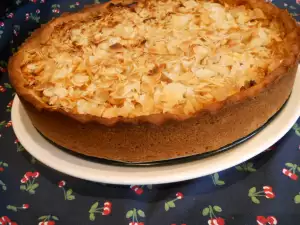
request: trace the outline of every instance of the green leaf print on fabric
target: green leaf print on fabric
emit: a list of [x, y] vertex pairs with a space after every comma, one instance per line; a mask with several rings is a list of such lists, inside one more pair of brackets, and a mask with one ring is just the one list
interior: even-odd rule
[[203, 209], [202, 214], [203, 216], [207, 216], [208, 215], [210, 211], [208, 207], [207, 207]]
[[0, 181], [0, 186], [3, 192], [7, 190], [7, 187], [5, 183], [1, 180]]
[[129, 218], [131, 222], [128, 224], [145, 224], [142, 222], [140, 222], [140, 218], [139, 217], [143, 218], [146, 217], [146, 216], [143, 210], [134, 208], [132, 209], [128, 211], [127, 210], [126, 217], [128, 220]]
[[246, 162], [248, 163], [243, 163], [235, 167], [238, 171], [243, 172], [256, 172], [256, 170], [257, 169], [253, 168], [253, 163], [251, 162]]
[[222, 211], [221, 207], [217, 206], [213, 206], [213, 209], [217, 212], [222, 212]]
[[260, 204], [260, 200], [257, 198], [253, 196], [254, 197], [251, 197], [252, 202], [256, 204]]
[[294, 197], [294, 201], [296, 204], [300, 204], [300, 191], [299, 194]]
[[141, 210], [139, 210], [137, 211], [139, 216], [141, 217], [145, 217], [145, 213]]
[[132, 217], [133, 213], [133, 210], [129, 210], [126, 214], [126, 218], [128, 218]]
[[215, 173], [211, 175], [212, 180], [214, 184], [214, 185], [219, 186], [223, 185], [226, 183], [224, 181], [219, 179], [220, 178], [218, 173]]
[[295, 131], [296, 135], [300, 137], [300, 127], [298, 123], [295, 123], [293, 127], [294, 131]]

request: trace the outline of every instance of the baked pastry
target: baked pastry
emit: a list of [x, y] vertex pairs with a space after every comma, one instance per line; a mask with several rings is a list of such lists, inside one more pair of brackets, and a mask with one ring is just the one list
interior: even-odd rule
[[36, 31], [9, 61], [9, 72], [11, 81], [34, 125], [43, 135], [57, 144], [76, 152], [95, 157], [128, 162], [146, 162], [183, 157], [215, 150], [249, 134], [261, 126], [280, 109], [291, 93], [298, 64], [300, 48], [300, 32], [295, 22], [287, 11], [281, 10], [263, 0], [140, 0], [136, 1], [124, 0], [91, 6], [77, 13], [67, 14], [53, 20]]

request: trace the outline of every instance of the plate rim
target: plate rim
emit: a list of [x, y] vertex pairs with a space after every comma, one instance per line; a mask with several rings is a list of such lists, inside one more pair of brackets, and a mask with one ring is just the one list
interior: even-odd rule
[[286, 105], [273, 121], [269, 124], [261, 131], [249, 140], [229, 150], [210, 157], [189, 162], [172, 165], [164, 165], [149, 167], [126, 167], [97, 163], [85, 160], [69, 154], [59, 149], [50, 143], [39, 134], [32, 124], [17, 95], [15, 96], [11, 114], [14, 132], [21, 143], [28, 152], [38, 160], [49, 167], [71, 176], [90, 181], [121, 185], [142, 184], [157, 184], [170, 183], [193, 179], [215, 173], [230, 168], [243, 162], [257, 155], [267, 149], [286, 134], [291, 128], [300, 116], [300, 98], [296, 98], [300, 95], [300, 67], [299, 65], [295, 82], [291, 96]]

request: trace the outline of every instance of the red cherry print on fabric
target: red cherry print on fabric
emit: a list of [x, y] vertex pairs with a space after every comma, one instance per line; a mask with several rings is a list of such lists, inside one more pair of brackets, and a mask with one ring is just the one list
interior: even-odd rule
[[110, 207], [111, 208], [112, 207], [112, 203], [108, 201], [107, 200], [104, 204], [105, 207]]
[[14, 17], [14, 14], [13, 13], [9, 13], [7, 16], [7, 18], [11, 18], [10, 19]]
[[34, 172], [33, 174], [32, 172], [32, 177], [35, 179], [39, 177], [40, 173], [38, 172]]
[[274, 192], [273, 191], [272, 187], [268, 186], [264, 186], [263, 189], [266, 196], [266, 198], [274, 198], [275, 196]]
[[150, 190], [152, 189], [152, 185], [131, 185], [130, 188], [132, 190], [138, 195], [140, 195], [144, 192], [144, 188], [148, 187], [146, 188]]
[[39, 225], [55, 225], [56, 224], [55, 221], [48, 221], [44, 222], [40, 222]]
[[266, 219], [268, 219], [268, 223], [271, 225], [276, 225], [277, 224], [277, 220], [274, 216], [270, 216]]
[[1, 85], [0, 86], [0, 92], [3, 93], [7, 90]]
[[267, 219], [263, 216], [257, 216], [257, 220], [256, 218], [258, 225], [263, 225], [267, 224]]
[[23, 204], [22, 208], [24, 209], [28, 209], [29, 208], [29, 204]]
[[62, 180], [63, 181], [60, 181], [58, 185], [60, 189], [61, 188], [64, 187], [66, 184], [66, 182]]
[[283, 168], [282, 173], [286, 176], [295, 181], [298, 180], [298, 175], [296, 174], [300, 172], [300, 166], [296, 165], [298, 164], [292, 164], [294, 163], [287, 162], [286, 164], [285, 162], [285, 166], [288, 168]]
[[3, 93], [7, 90], [1, 85], [0, 86], [0, 92]]
[[102, 215], [106, 215], [105, 216], [110, 214], [111, 213], [112, 203], [107, 201], [107, 202], [104, 203], [104, 207], [103, 210]]
[[265, 216], [257, 216], [257, 219], [256, 220], [258, 225], [276, 225], [277, 223], [277, 219], [273, 216], [263, 217]]
[[0, 218], [0, 222], [4, 224], [9, 223], [7, 222], [11, 222], [11, 221], [7, 216], [4, 216]]
[[30, 194], [35, 194], [36, 190], [39, 186], [39, 185], [36, 181], [40, 174], [39, 172], [26, 172], [23, 177], [20, 181], [22, 184], [20, 186], [20, 190], [28, 192]]
[[177, 199], [181, 199], [185, 196], [180, 192], [177, 192], [176, 195]]
[[212, 219], [208, 220], [208, 224], [211, 225], [224, 225], [225, 224], [225, 220], [224, 219], [219, 217], [219, 218]]
[[136, 185], [131, 185], [130, 187], [137, 195], [141, 195], [143, 193], [143, 189]]
[[8, 123], [4, 126], [7, 128], [11, 127], [12, 125], [12, 121], [11, 121], [7, 122]]
[[11, 219], [6, 216], [2, 216], [1, 218], [0, 216], [0, 225], [19, 225], [15, 222], [11, 221]]

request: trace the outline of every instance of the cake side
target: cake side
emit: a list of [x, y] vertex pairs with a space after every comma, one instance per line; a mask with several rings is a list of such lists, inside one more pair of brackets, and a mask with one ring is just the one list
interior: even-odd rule
[[[175, 120], [182, 121], [191, 118], [196, 118], [203, 111], [209, 111], [213, 112], [217, 111], [221, 108], [243, 101], [249, 97], [255, 96], [271, 83], [287, 72], [292, 66], [296, 64], [299, 56], [299, 32], [295, 22], [285, 11], [280, 10], [274, 6], [261, 0], [255, 1], [219, 1], [228, 4], [233, 4], [241, 10], [244, 10], [243, 5], [252, 8], [254, 13], [255, 18], [259, 21], [267, 17], [271, 21], [275, 21], [275, 26], [281, 23], [284, 35], [281, 37], [273, 37], [281, 39], [280, 46], [273, 45], [274, 49], [266, 55], [274, 61], [268, 67], [267, 71], [262, 70], [263, 77], [246, 78], [252, 71], [244, 71], [240, 78], [244, 79], [245, 85], [238, 85], [233, 93], [228, 95], [228, 91], [224, 90], [230, 87], [231, 83], [237, 79], [230, 80], [230, 76], [223, 80], [229, 80], [225, 87], [219, 88], [218, 83], [213, 76], [206, 81], [197, 78], [196, 83], [199, 86], [206, 82], [210, 82], [211, 87], [197, 87], [192, 90], [186, 88], [184, 93], [179, 93], [184, 85], [186, 81], [174, 82], [167, 81], [173, 77], [163, 77], [159, 84], [163, 85], [163, 90], [168, 89], [168, 98], [163, 94], [159, 104], [153, 104], [153, 99], [147, 98], [148, 91], [142, 90], [146, 95], [144, 96], [139, 96], [139, 100], [130, 98], [135, 98], [136, 94], [131, 94], [131, 97], [126, 96], [124, 103], [124, 97], [116, 96], [112, 99], [106, 99], [104, 110], [98, 106], [93, 109], [93, 104], [98, 105], [99, 99], [95, 103], [87, 96], [82, 99], [78, 99], [72, 95], [75, 100], [65, 99], [66, 91], [64, 84], [54, 91], [44, 86], [48, 85], [47, 82], [42, 82], [40, 88], [43, 92], [37, 92], [36, 87], [33, 87], [29, 78], [24, 75], [30, 72], [34, 83], [39, 76], [39, 72], [46, 74], [47, 70], [34, 64], [30, 63], [32, 59], [28, 58], [28, 52], [47, 46], [51, 41], [52, 34], [59, 28], [64, 28], [65, 24], [82, 21], [83, 23], [98, 16], [104, 16], [111, 11], [111, 2], [102, 5], [94, 6], [74, 14], [67, 14], [50, 22], [39, 30], [23, 45], [15, 56], [10, 60], [9, 67], [11, 81], [17, 92], [24, 99], [32, 103], [38, 109], [46, 109], [50, 111], [56, 111], [69, 116], [79, 121], [84, 123], [92, 121], [109, 126], [113, 126], [116, 122], [134, 123], [149, 122], [155, 124], [162, 124], [170, 120]], [[91, 88], [80, 84], [84, 76], [81, 76], [78, 81], [77, 77], [72, 77], [72, 81], [79, 85], [79, 89]], [[129, 10], [132, 5], [128, 5], [130, 1], [118, 1], [126, 4], [126, 8], [118, 8], [115, 10]], [[114, 43], [112, 51], [118, 52], [121, 44], [117, 42], [117, 47]], [[78, 44], [84, 45], [86, 41], [80, 39], [73, 41]], [[69, 109], [69, 104], [77, 104], [75, 111]], [[199, 76], [205, 75], [208, 71], [200, 68], [201, 72]], [[152, 101], [152, 111], [143, 111], [148, 107]], [[113, 114], [117, 111], [121, 109], [126, 114]], [[158, 72], [162, 75], [159, 65], [153, 72]], [[278, 53], [283, 54], [278, 58], [271, 58]], [[257, 44], [255, 37], [250, 44]], [[232, 67], [229, 65], [221, 68], [226, 69]], [[125, 88], [134, 86], [130, 84], [124, 86]], [[143, 3], [145, 1], [137, 1], [146, 5], [151, 3]], [[42, 55], [48, 52], [37, 52]], [[176, 95], [175, 104], [172, 99]], [[59, 106], [54, 102], [59, 100]], [[193, 46], [192, 52], [197, 51]], [[218, 93], [214, 93], [214, 89], [218, 90]], [[139, 89], [136, 85], [133, 90]], [[150, 50], [158, 50], [155, 48], [150, 48]], [[91, 69], [89, 66], [83, 70]], [[212, 99], [205, 102], [208, 97]], [[136, 110], [140, 110], [143, 109], [138, 114]], [[194, 1], [182, 1], [185, 3]], [[198, 96], [195, 102], [194, 96]], [[163, 109], [160, 104], [163, 102]], [[76, 69], [81, 68], [81, 64]], [[82, 97], [82, 92], [78, 94]], [[168, 104], [172, 108], [167, 108]], [[153, 109], [153, 106], [159, 108]], [[256, 76], [260, 75], [255, 72]], [[223, 56], [227, 56], [224, 52]], [[116, 62], [115, 66], [119, 66]], [[222, 77], [221, 73], [218, 77]], [[139, 87], [144, 84], [142, 82]], [[196, 95], [195, 91], [199, 91]]]
[[248, 98], [241, 102], [228, 105], [212, 113], [209, 111], [203, 111], [195, 118], [191, 118], [184, 121], [169, 121], [162, 126], [158, 126], [150, 123], [144, 123], [137, 125], [131, 124], [119, 123], [112, 127], [107, 126], [94, 123], [82, 123], [58, 112], [53, 112], [46, 110], [37, 110], [36, 107], [21, 97], [22, 102], [34, 126], [45, 136], [59, 145], [76, 152], [90, 156], [112, 160], [127, 162], [144, 162], [164, 160], [194, 155], [212, 151], [231, 143], [251, 133], [261, 126], [280, 109], [288, 98], [292, 89], [297, 69], [297, 64], [287, 72], [264, 88], [264, 90], [255, 96]]

